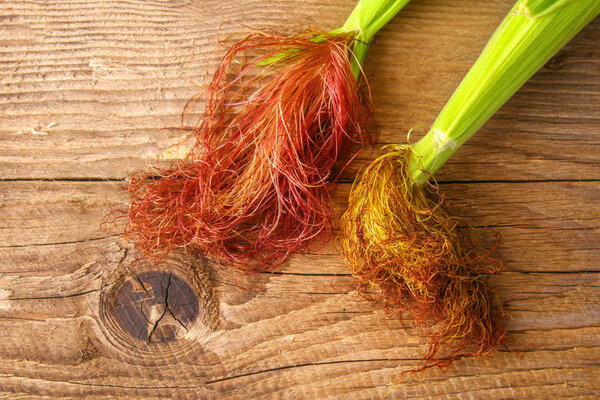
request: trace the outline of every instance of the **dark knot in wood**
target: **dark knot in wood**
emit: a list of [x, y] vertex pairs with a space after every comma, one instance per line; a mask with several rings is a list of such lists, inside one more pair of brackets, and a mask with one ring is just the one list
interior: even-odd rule
[[149, 270], [128, 279], [117, 289], [111, 311], [112, 316], [123, 331], [136, 339], [150, 343], [160, 343], [173, 341], [177, 339], [178, 335], [185, 334], [191, 324], [197, 319], [199, 312], [199, 301], [192, 287], [182, 278], [170, 271]]

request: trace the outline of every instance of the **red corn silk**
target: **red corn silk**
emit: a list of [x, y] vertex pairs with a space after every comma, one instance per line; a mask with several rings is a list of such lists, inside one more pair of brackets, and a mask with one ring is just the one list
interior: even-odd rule
[[291, 253], [305, 250], [318, 239], [323, 244], [331, 238], [333, 214], [329, 189], [335, 179], [333, 171], [342, 168], [340, 160], [347, 162], [352, 158], [351, 146], [363, 144], [365, 126], [371, 116], [370, 96], [361, 94], [350, 67], [352, 37], [323, 34], [303, 34], [289, 37], [259, 31], [229, 46], [206, 92], [205, 109], [194, 132], [195, 144], [185, 159], [169, 167], [142, 172], [130, 181], [128, 188], [131, 198], [125, 234], [144, 258], [160, 261], [176, 248], [186, 247], [212, 258], [244, 270], [264, 270], [277, 266]]

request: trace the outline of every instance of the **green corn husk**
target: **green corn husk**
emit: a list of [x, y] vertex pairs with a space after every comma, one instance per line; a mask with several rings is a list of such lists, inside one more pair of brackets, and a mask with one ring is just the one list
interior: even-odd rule
[[390, 21], [410, 0], [360, 0], [351, 13], [342, 27], [331, 32], [332, 33], [354, 33], [353, 51], [354, 57], [352, 61], [353, 70], [355, 77], [358, 77], [360, 70], [360, 66], [365, 59], [368, 47], [376, 33]]
[[[410, 0], [359, 0], [357, 4], [342, 26], [327, 33], [334, 35], [338, 35], [349, 34], [354, 39], [352, 43], [352, 56], [351, 60], [352, 70], [355, 78], [358, 79], [362, 72], [362, 65], [365, 59], [370, 44], [376, 33], [388, 23]], [[259, 65], [269, 64], [280, 60], [287, 55], [282, 53], [260, 63]], [[321, 42], [326, 39], [322, 34], [312, 39], [315, 42]]]
[[469, 138], [542, 66], [576, 34], [600, 13], [600, 0], [520, 0], [514, 6], [508, 15], [493, 35], [480, 56], [437, 118], [427, 135], [412, 147], [412, 161], [410, 165], [411, 176], [417, 184], [422, 184], [441, 167], [464, 142]]

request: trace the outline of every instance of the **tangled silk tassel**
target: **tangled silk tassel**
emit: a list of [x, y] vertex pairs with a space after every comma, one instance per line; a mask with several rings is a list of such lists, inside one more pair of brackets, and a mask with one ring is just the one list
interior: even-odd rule
[[[456, 359], [492, 353], [505, 341], [505, 331], [500, 320], [501, 310], [491, 303], [490, 279], [502, 269], [500, 262], [489, 257], [487, 251], [478, 250], [468, 234], [461, 234], [457, 228], [460, 219], [451, 215], [434, 188], [414, 185], [409, 176], [408, 161], [411, 147], [398, 147], [379, 158], [368, 167], [352, 189], [349, 207], [342, 219], [341, 244], [347, 264], [359, 281], [359, 292], [367, 298], [380, 298], [390, 314], [408, 310], [429, 336], [428, 351], [418, 366], [402, 373], [422, 371], [435, 365], [445, 370]], [[379, 287], [378, 295], [368, 295], [374, 286]]]
[[291, 253], [304, 250], [318, 238], [327, 241], [331, 235], [332, 211], [328, 188], [335, 179], [333, 172], [339, 160], [349, 161], [350, 145], [363, 143], [364, 127], [370, 116], [370, 96], [361, 95], [350, 64], [352, 37], [347, 35], [307, 34], [288, 36], [259, 32], [248, 36], [228, 48], [206, 92], [205, 111], [195, 130], [195, 145], [185, 159], [170, 167], [142, 172], [127, 187], [131, 197], [125, 236], [144, 257], [159, 261], [172, 250], [184, 246], [245, 270], [260, 270], [277, 266]]

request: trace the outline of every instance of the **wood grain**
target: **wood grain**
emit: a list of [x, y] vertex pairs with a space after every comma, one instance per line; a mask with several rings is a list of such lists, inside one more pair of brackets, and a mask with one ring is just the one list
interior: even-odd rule
[[[600, 159], [600, 20], [594, 21], [519, 91], [439, 173], [440, 186], [458, 213], [474, 226], [484, 244], [494, 245], [498, 233], [502, 238], [496, 254], [506, 265], [495, 284], [509, 315], [510, 346], [491, 357], [458, 361], [447, 373], [435, 370], [390, 387], [401, 368], [412, 365], [425, 349], [425, 338], [408, 317], [388, 318], [377, 305], [360, 300], [334, 243], [310, 253], [292, 256], [278, 271], [243, 276], [181, 251], [159, 267], [188, 281], [198, 295], [201, 316], [177, 333], [176, 340], [153, 343], [131, 337], [110, 316], [111, 296], [141, 270], [127, 268], [135, 255], [120, 236], [120, 224], [107, 233], [99, 225], [111, 206], [126, 205], [123, 178], [154, 161], [177, 140], [181, 109], [207, 79], [219, 54], [216, 37], [245, 29], [231, 21], [292, 32], [310, 24], [327, 30], [341, 24], [353, 5], [353, 1], [158, 1], [3, 1], [0, 10], [0, 397], [21, 398], [74, 397], [101, 398], [279, 399], [446, 399], [597, 398], [600, 393]], [[410, 127], [431, 123], [513, 1], [415, 0], [383, 30], [370, 50], [367, 69], [374, 98], [380, 144], [403, 142]], [[337, 214], [344, 210], [353, 171], [379, 151], [367, 149], [334, 192]]]

